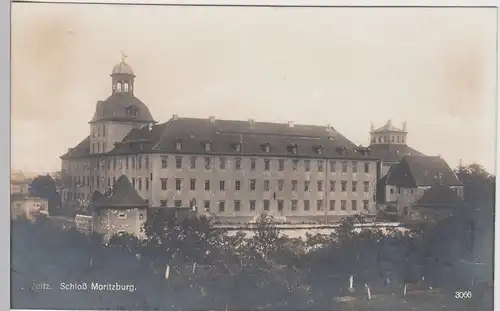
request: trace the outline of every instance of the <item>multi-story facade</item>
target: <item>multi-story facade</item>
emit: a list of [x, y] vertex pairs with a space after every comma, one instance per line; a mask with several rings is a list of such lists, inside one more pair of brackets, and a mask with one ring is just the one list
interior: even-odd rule
[[63, 204], [70, 205], [78, 199], [89, 199], [94, 191], [104, 192], [113, 185], [121, 175], [126, 175], [132, 186], [150, 207], [193, 207], [200, 214], [208, 213], [220, 221], [249, 221], [263, 211], [293, 221], [323, 220], [333, 221], [342, 216], [359, 213], [373, 214], [375, 210], [376, 183], [380, 173], [380, 160], [372, 156], [369, 149], [357, 146], [330, 126], [266, 123], [262, 122], [218, 120], [213, 117], [202, 119], [173, 117], [165, 123], [156, 124], [146, 106], [134, 96], [134, 73], [130, 67], [123, 61], [112, 70], [112, 95], [105, 101], [97, 103], [96, 112], [90, 123], [90, 135], [62, 157], [64, 189], [62, 193]]

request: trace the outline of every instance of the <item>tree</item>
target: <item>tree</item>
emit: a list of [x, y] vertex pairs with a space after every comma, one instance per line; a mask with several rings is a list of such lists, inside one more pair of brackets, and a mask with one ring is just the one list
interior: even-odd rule
[[455, 173], [460, 180], [464, 185], [464, 198], [466, 202], [473, 203], [493, 201], [495, 193], [495, 176], [489, 173], [479, 164], [473, 164], [455, 169]]
[[50, 214], [54, 213], [60, 205], [60, 196], [57, 190], [56, 184], [54, 180], [51, 176], [47, 174], [48, 175], [39, 175], [31, 182], [29, 192], [31, 196], [43, 198], [48, 200], [49, 215]]

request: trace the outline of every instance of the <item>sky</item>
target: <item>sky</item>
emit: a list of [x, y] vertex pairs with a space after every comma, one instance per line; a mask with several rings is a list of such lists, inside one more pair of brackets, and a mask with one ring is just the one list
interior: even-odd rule
[[389, 119], [398, 126], [407, 121], [409, 146], [427, 155], [440, 155], [453, 167], [462, 164], [479, 163], [491, 172], [495, 172], [496, 120], [497, 18], [495, 9], [475, 8], [311, 8], [127, 6], [108, 5], [12, 3], [12, 90], [11, 155], [12, 169], [39, 173], [59, 170], [61, 165], [59, 157], [87, 136], [97, 101], [106, 99], [111, 93], [111, 70], [121, 59], [121, 50], [127, 54], [126, 62], [136, 71], [135, 95], [146, 104], [157, 121], [164, 122], [173, 116], [230, 119], [323, 125], [329, 124], [357, 144], [368, 145], [370, 125], [381, 126]]

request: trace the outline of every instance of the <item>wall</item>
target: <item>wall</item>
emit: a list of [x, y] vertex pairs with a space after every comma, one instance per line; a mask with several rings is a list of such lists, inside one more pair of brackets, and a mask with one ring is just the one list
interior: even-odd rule
[[[128, 233], [140, 237], [142, 225], [146, 220], [146, 208], [130, 208], [126, 209], [102, 209], [98, 212], [94, 213], [93, 218], [93, 231], [104, 234], [106, 239], [110, 238], [112, 236], [121, 232]], [[120, 218], [120, 215], [125, 215], [124, 219]]]
[[48, 214], [48, 201], [38, 198], [27, 198], [25, 199], [19, 199], [11, 201], [11, 219], [16, 219], [19, 217], [25, 217], [25, 219], [34, 220], [38, 214], [44, 213]]

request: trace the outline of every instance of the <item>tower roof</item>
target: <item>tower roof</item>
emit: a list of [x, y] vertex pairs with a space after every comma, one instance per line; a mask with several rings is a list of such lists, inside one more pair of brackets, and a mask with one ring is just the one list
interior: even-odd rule
[[119, 74], [123, 74], [134, 75], [134, 72], [130, 65], [129, 65], [125, 62], [123, 58], [122, 57], [122, 61], [119, 64], [115, 65], [112, 71], [112, 75]]
[[94, 207], [114, 208], [123, 207], [143, 207], [148, 205], [144, 199], [139, 195], [125, 175], [121, 175], [116, 181], [112, 188], [107, 191], [103, 194], [99, 192], [94, 192], [92, 198], [92, 203]]
[[151, 123], [156, 123], [153, 118], [147, 106], [132, 94], [130, 93], [114, 93], [105, 100], [97, 102], [95, 113], [90, 123], [101, 121], [117, 121]]
[[405, 131], [396, 127], [393, 125], [391, 120], [388, 120], [386, 124], [383, 126], [374, 130], [372, 130], [372, 133], [383, 132], [400, 132], [404, 133]]

